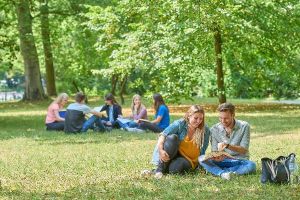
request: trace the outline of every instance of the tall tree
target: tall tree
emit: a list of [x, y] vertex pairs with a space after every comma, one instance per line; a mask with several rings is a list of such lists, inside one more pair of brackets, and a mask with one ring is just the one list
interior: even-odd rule
[[48, 0], [41, 0], [39, 10], [40, 8], [40, 14], [41, 30], [41, 34], [44, 52], [44, 56], [46, 73], [46, 81], [47, 95], [51, 96], [55, 96], [57, 93], [56, 94], [55, 74], [54, 66], [53, 61], [53, 55], [52, 51], [50, 35], [49, 20], [49, 13]]
[[24, 61], [25, 77], [25, 87], [24, 100], [40, 100], [45, 98], [45, 97], [41, 81], [40, 69], [37, 51], [33, 34], [32, 27], [32, 17], [30, 11], [29, 4], [29, 0], [19, 0], [15, 2], [16, 11], [18, 20], [18, 26], [20, 42], [21, 52]]
[[221, 32], [218, 26], [216, 25], [214, 36], [215, 46], [216, 63], [217, 81], [218, 93], [219, 103], [225, 103], [226, 101], [226, 96], [224, 82], [223, 64], [222, 59], [222, 43]]

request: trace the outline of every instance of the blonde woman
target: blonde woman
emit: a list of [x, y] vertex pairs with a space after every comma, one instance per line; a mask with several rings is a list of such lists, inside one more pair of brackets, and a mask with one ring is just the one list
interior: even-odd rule
[[[146, 107], [142, 104], [141, 99], [142, 99], [140, 95], [137, 94], [133, 96], [131, 106], [131, 112], [130, 119], [132, 120], [125, 120], [125, 123], [123, 119], [118, 119], [118, 124], [119, 122], [120, 127], [126, 130], [131, 130], [127, 128], [136, 128], [137, 128], [140, 119], [147, 119], [147, 112]], [[137, 129], [133, 129], [135, 130]]]
[[65, 105], [68, 101], [68, 95], [65, 93], [60, 93], [55, 100], [49, 105], [45, 122], [46, 126], [46, 130], [51, 131], [63, 131], [64, 129], [64, 123], [65, 119], [64, 118], [60, 116], [59, 112]]
[[203, 108], [197, 105], [194, 105], [189, 108], [183, 119], [180, 119], [174, 122], [163, 131], [160, 136], [158, 140], [157, 146], [154, 152], [153, 157], [153, 162], [158, 165], [155, 171], [155, 176], [159, 178], [165, 173], [183, 173], [195, 169], [198, 165], [198, 158], [200, 155], [204, 155], [206, 150], [209, 143], [210, 130], [205, 124], [204, 116], [205, 116]]

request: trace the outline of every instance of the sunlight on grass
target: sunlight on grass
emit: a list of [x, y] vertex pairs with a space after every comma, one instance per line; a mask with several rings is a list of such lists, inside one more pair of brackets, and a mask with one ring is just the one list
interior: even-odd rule
[[[67, 135], [63, 133], [51, 132], [45, 132], [44, 125], [45, 109], [39, 106], [26, 110], [15, 110], [13, 106], [0, 113], [1, 126], [0, 135], [0, 162], [1, 186], [0, 199], [154, 199], [218, 199], [222, 198], [247, 199], [299, 199], [300, 187], [296, 187], [269, 185], [262, 186], [259, 182], [261, 165], [259, 160], [265, 156], [275, 158], [280, 155], [287, 155], [293, 151], [300, 156], [300, 130], [299, 125], [300, 113], [299, 109], [275, 110], [265, 110], [253, 112], [237, 112], [237, 118], [247, 121], [251, 124], [251, 138], [250, 153], [251, 159], [257, 163], [257, 173], [252, 175], [237, 177], [232, 181], [226, 182], [216, 177], [201, 171], [182, 176], [165, 176], [161, 180], [157, 180], [152, 177], [145, 179], [140, 176], [140, 172], [144, 169], [152, 169], [153, 167], [150, 163], [152, 152], [157, 140], [157, 135], [152, 133], [139, 134], [129, 133], [118, 130], [102, 134], [90, 132], [87, 134]], [[216, 112], [207, 112], [206, 117], [207, 122], [210, 126], [218, 121], [218, 116]], [[171, 115], [172, 121], [184, 115], [182, 111]]]

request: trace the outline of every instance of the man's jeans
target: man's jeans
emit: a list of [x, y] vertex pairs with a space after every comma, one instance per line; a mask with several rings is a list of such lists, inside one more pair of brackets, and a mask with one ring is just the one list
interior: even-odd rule
[[87, 132], [88, 129], [93, 129], [94, 131], [96, 127], [97, 131], [103, 131], [103, 132], [105, 131], [105, 127], [101, 121], [102, 121], [102, 118], [101, 118], [97, 116], [93, 115], [86, 121], [85, 121], [81, 130], [81, 132]]
[[201, 162], [200, 163], [201, 166], [207, 171], [215, 175], [220, 176], [222, 173], [227, 172], [233, 172], [239, 175], [248, 174], [256, 171], [256, 164], [252, 161], [248, 160], [236, 159], [224, 159], [223, 161], [219, 162], [213, 160], [209, 160]]

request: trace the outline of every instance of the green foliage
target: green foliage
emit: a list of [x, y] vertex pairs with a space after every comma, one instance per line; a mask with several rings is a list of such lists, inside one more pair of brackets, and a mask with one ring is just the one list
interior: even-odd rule
[[[159, 92], [171, 101], [178, 101], [183, 97], [189, 99], [194, 95], [203, 96], [218, 96], [216, 81], [214, 43], [213, 35], [216, 27], [220, 28], [222, 37], [222, 55], [224, 68], [226, 91], [229, 96], [242, 98], [263, 97], [273, 96], [277, 98], [297, 98], [300, 93], [299, 89], [300, 81], [297, 76], [300, 70], [299, 58], [300, 54], [300, 5], [298, 0], [263, 1], [259, 0], [220, 0], [203, 1], [195, 0], [184, 1], [174, 0], [159, 0], [155, 1], [135, 0], [123, 0], [105, 1], [87, 0], [73, 1], [61, 0], [56, 1], [48, 0], [51, 38], [58, 91], [75, 92], [74, 82], [80, 89], [90, 94], [98, 94], [111, 90], [111, 80], [113, 76], [118, 76], [118, 88], [122, 79], [127, 78], [127, 93], [138, 93], [148, 96], [155, 92]], [[23, 73], [23, 69], [19, 50], [15, 16], [12, 3], [0, 0], [0, 43], [2, 47], [0, 51], [0, 76], [11, 69], [10, 74]], [[39, 22], [38, 18], [40, 1], [31, 1], [31, 10], [34, 20], [34, 31], [43, 75], [45, 73]]]
[[[180, 97], [190, 98], [193, 93], [207, 96], [216, 95], [216, 81], [214, 69], [213, 35], [215, 25], [220, 27], [223, 39], [223, 53], [226, 77], [227, 91], [231, 96], [244, 97], [265, 97], [271, 95], [278, 97], [297, 97], [299, 93], [299, 80], [294, 76], [286, 78], [294, 72], [295, 59], [299, 52], [299, 1], [282, 1], [274, 3], [270, 1], [214, 1], [214, 4], [210, 1], [169, 1], [149, 2], [143, 1], [120, 1], [116, 6], [103, 8], [94, 6], [89, 7], [87, 27], [99, 34], [96, 46], [99, 53], [106, 58], [106, 69], [97, 72], [110, 77], [116, 74], [120, 76], [131, 75], [129, 87], [134, 91], [146, 91], [150, 93], [159, 91], [168, 98], [176, 101]], [[137, 79], [136, 70], [142, 79]], [[292, 40], [284, 40], [288, 36]], [[259, 13], [257, 16], [252, 13]], [[281, 84], [271, 84], [275, 82]]]
[[0, 79], [10, 78], [14, 76], [19, 74], [23, 74], [24, 70], [22, 63], [22, 59], [20, 54], [20, 50], [18, 42], [18, 32], [16, 28], [17, 27], [17, 23], [15, 14], [13, 4], [6, 2], [0, 1], [0, 47], [1, 45], [0, 54]]

